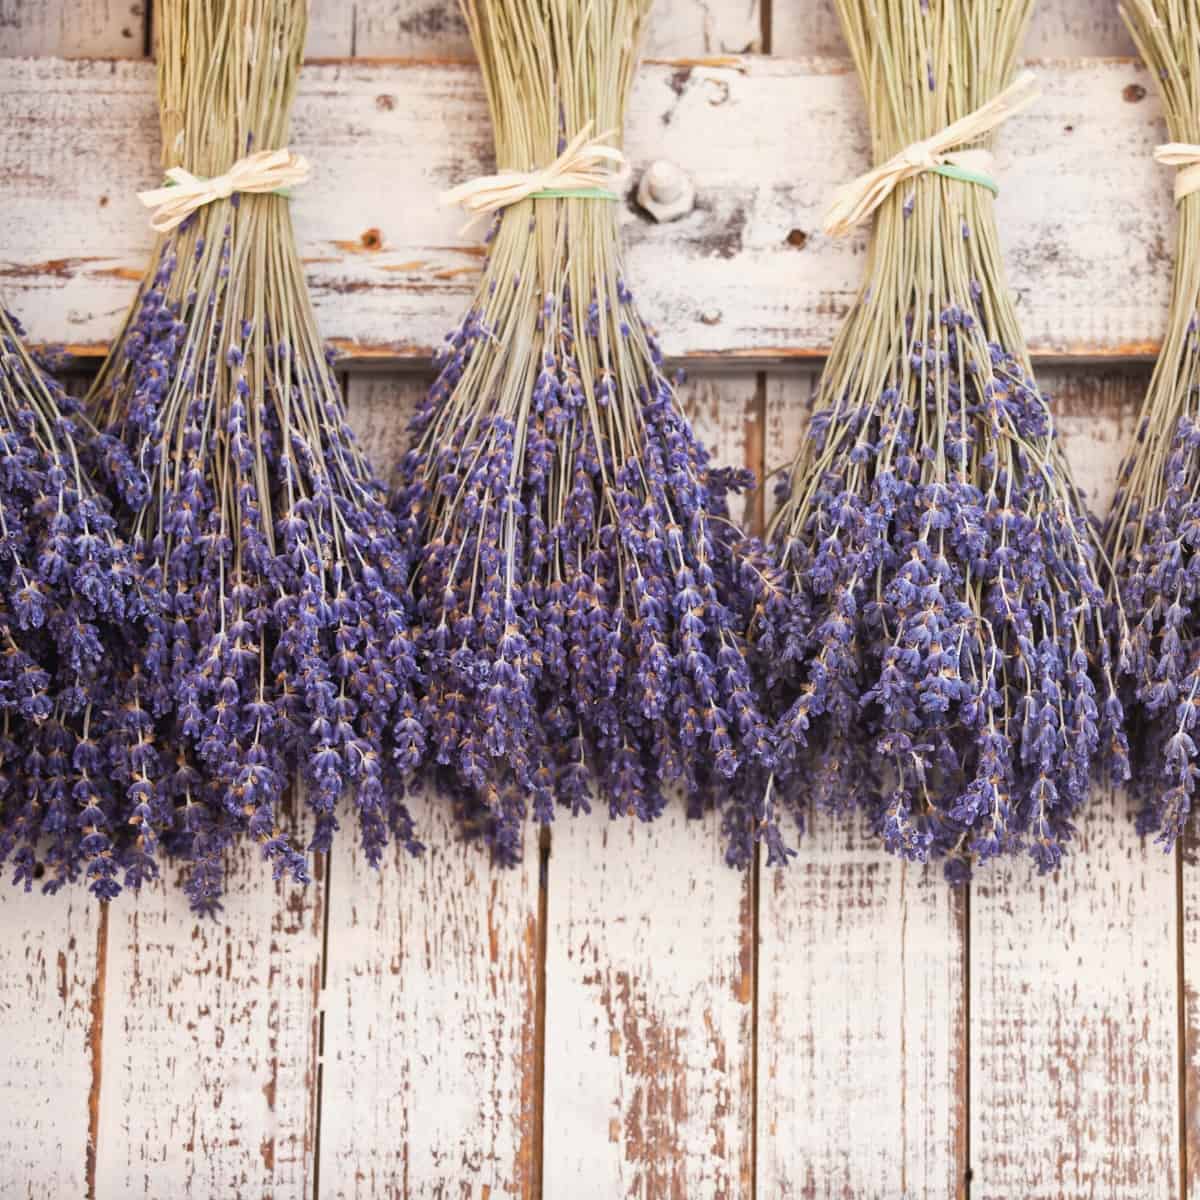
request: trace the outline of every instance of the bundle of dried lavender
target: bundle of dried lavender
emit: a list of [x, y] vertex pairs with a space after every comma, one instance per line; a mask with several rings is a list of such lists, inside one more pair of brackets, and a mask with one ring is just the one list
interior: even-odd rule
[[[303, 175], [303, 164], [285, 152], [288, 124], [306, 30], [305, 0], [165, 0], [158, 8], [160, 102], [168, 178], [180, 190], [164, 192], [157, 227], [166, 228], [195, 193], [198, 206], [158, 242], [146, 281], [91, 396], [105, 434], [102, 449], [130, 526], [150, 632], [123, 684], [122, 709], [125, 742], [116, 773], [136, 803], [136, 818], [192, 863], [187, 889], [197, 910], [212, 909], [219, 897], [224, 849], [241, 833], [256, 838], [279, 871], [306, 879], [306, 859], [280, 831], [279, 810], [284, 787], [299, 775], [317, 823], [311, 849], [328, 850], [342, 788], [352, 785], [365, 848], [374, 861], [391, 831], [416, 848], [397, 780], [421, 758], [423, 737], [411, 688], [415, 666], [408, 631], [406, 564], [384, 491], [354, 442], [329, 358], [319, 337], [294, 242], [287, 197], [267, 191], [276, 179]], [[196, 183], [216, 176], [227, 186]]]
[[30, 888], [37, 876], [48, 893], [83, 873], [95, 895], [106, 900], [118, 890], [120, 872], [139, 881], [146, 868], [138, 836], [123, 819], [123, 797], [109, 785], [105, 754], [114, 684], [112, 668], [124, 645], [123, 626], [135, 617], [129, 551], [117, 535], [110, 510], [81, 467], [80, 449], [92, 435], [78, 405], [24, 346], [18, 323], [0, 307], [0, 865], [11, 860], [14, 881]]
[[[664, 808], [664, 785], [682, 781], [693, 811], [721, 795], [742, 764], [768, 752], [767, 729], [754, 700], [736, 605], [737, 531], [728, 523], [726, 495], [747, 482], [740, 473], [713, 468], [683, 414], [626, 282], [616, 206], [604, 168], [623, 120], [648, 0], [465, 0], [465, 11], [487, 84], [501, 176], [464, 192], [477, 212], [493, 194], [505, 206], [492, 232], [490, 253], [472, 306], [439, 355], [437, 380], [415, 422], [413, 447], [404, 460], [397, 509], [420, 558], [415, 570], [421, 670], [429, 682], [423, 705], [439, 786], [452, 792], [467, 828], [484, 833], [502, 862], [518, 858], [527, 797], [539, 822], [551, 821], [556, 803], [581, 811], [595, 788], [615, 815], [651, 819]], [[564, 176], [530, 178], [562, 156]]]
[[[771, 805], [864, 809], [889, 849], [915, 859], [943, 856], [950, 879], [966, 878], [972, 865], [1026, 844], [1042, 871], [1058, 865], [1098, 751], [1112, 751], [1118, 774], [1124, 771], [1120, 707], [1111, 677], [1094, 534], [1055, 437], [1048, 400], [1037, 388], [1002, 274], [987, 164], [979, 155], [945, 155], [946, 143], [979, 147], [992, 121], [969, 122], [967, 136], [939, 140], [936, 134], [977, 110], [1005, 112], [1007, 84], [1031, 0], [966, 5], [959, 0], [838, 0], [838, 8], [867, 96], [876, 162], [894, 161], [896, 186], [878, 204], [864, 287], [833, 348], [806, 440], [794, 463], [769, 535], [789, 587], [785, 614], [760, 616], [753, 627], [780, 711], [781, 767], [768, 793]], [[854, 206], [841, 198], [838, 215], [854, 217]]]
[[[1197, 626], [1200, 585], [1200, 503], [1196, 496], [1200, 471], [1200, 195], [1196, 191], [1195, 165], [1177, 178], [1179, 225], [1177, 261], [1168, 329], [1140, 415], [1136, 442], [1121, 471], [1118, 490], [1106, 529], [1106, 541], [1114, 566], [1114, 592], [1119, 594], [1130, 629], [1120, 662], [1127, 709], [1136, 729], [1133, 786], [1140, 803], [1139, 824], [1169, 850], [1185, 828], [1198, 776], [1195, 730], [1200, 699], [1200, 631]], [[1162, 147], [1157, 157], [1166, 164], [1195, 164], [1200, 158], [1194, 144], [1200, 140], [1200, 10], [1182, 0], [1126, 0], [1121, 12], [1147, 65], [1160, 83], [1170, 135], [1175, 146]]]

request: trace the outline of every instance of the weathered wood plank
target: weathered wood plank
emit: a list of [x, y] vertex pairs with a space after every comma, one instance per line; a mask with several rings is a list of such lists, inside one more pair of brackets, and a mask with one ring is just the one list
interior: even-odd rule
[[1027, 863], [981, 872], [970, 896], [972, 1200], [1110, 1198], [1114, 1200], [1146, 1200], [1179, 1195], [1179, 1130], [1176, 864], [1138, 839], [1123, 797], [1099, 791], [1083, 818], [1077, 851], [1056, 876], [1038, 881]]
[[[851, 821], [814, 816], [790, 867], [763, 871], [760, 893], [757, 1131], [759, 1194], [767, 1198], [958, 1195], [966, 1172], [965, 917], [963, 898], [944, 884], [936, 867], [925, 870], [895, 860]], [[791, 462], [804, 431], [817, 375], [805, 371], [770, 376], [767, 384], [766, 465], [772, 471]], [[767, 485], [768, 511], [774, 505], [773, 486]]]
[[144, 54], [147, 0], [0, 0], [0, 56], [48, 55], [140, 58]]
[[[330, 881], [329, 944], [326, 976], [319, 1197], [484, 1197], [531, 1197], [534, 1171], [535, 1044], [539, 892], [539, 859], [535, 837], [523, 866], [510, 872], [494, 869], [482, 847], [463, 844], [444, 802], [418, 796], [412, 810], [428, 850], [418, 861], [396, 848], [378, 874], [367, 865], [349, 833], [335, 848]], [[422, 377], [352, 376], [348, 391], [351, 421], [383, 474], [394, 468], [405, 443], [405, 426], [427, 383]]]
[[549, 1196], [639, 1197], [645, 1200], [678, 1200], [690, 1196], [750, 1197], [752, 1093], [752, 879], [725, 866], [713, 821], [689, 824], [675, 805], [652, 827], [610, 822], [602, 812], [555, 826], [551, 851], [547, 967], [544, 1195]]
[[[1036, 5], [1024, 49], [1030, 57], [1057, 58], [1133, 56], [1134, 47], [1115, 4], [1097, 3], [1092, 0], [1055, 0]], [[843, 56], [847, 54], [833, 0], [807, 0], [803, 3], [784, 2], [772, 4], [772, 52], [791, 56], [820, 55]]]
[[[1039, 881], [1025, 862], [981, 871], [971, 891], [971, 1094], [972, 1198], [1143, 1198], [1178, 1195], [1180, 1152], [1176, 864], [1137, 837], [1126, 797], [1099, 787], [1081, 819], [1078, 846], [1059, 874]], [[1080, 485], [1095, 512], [1106, 512], [1149, 373], [1144, 370], [1127, 373], [1041, 373], [1040, 384], [1056, 398], [1057, 421]]]
[[[633, 99], [628, 148], [636, 165], [667, 155], [692, 172], [699, 188], [698, 210], [679, 222], [656, 226], [625, 206], [631, 275], [645, 311], [665, 326], [665, 347], [673, 356], [739, 356], [760, 360], [818, 355], [827, 347], [860, 281], [865, 235], [837, 244], [819, 234], [820, 213], [833, 187], [864, 167], [866, 148], [856, 81], [843, 62], [747, 59], [743, 69], [652, 64], [642, 69]], [[316, 177], [295, 199], [296, 219], [324, 331], [359, 355], [422, 357], [462, 315], [480, 248], [460, 235], [461, 217], [435, 205], [437, 190], [486, 167], [491, 135], [474, 68], [461, 65], [345, 63], [306, 68], [293, 138], [317, 163]], [[1039, 67], [1044, 94], [1035, 109], [1013, 120], [1001, 136], [999, 220], [1021, 318], [1035, 352], [1070, 355], [1123, 356], [1153, 351], [1165, 317], [1173, 229], [1170, 174], [1151, 163], [1151, 148], [1161, 137], [1158, 105], [1143, 70], [1123, 61]], [[133, 191], [156, 175], [157, 137], [148, 65], [11, 59], [0, 64], [0, 119], [11, 133], [0, 147], [6, 238], [0, 285], [39, 339], [97, 348], [113, 333], [146, 259], [150, 237]]]
[[[354, 53], [360, 56], [473, 57], [473, 52], [458, 3], [441, 0], [359, 0], [354, 6]], [[651, 13], [643, 51], [649, 55], [670, 55], [743, 53], [761, 49], [761, 17], [758, 0], [658, 0]], [[326, 11], [345, 7], [340, 0], [314, 0], [313, 21]], [[313, 48], [310, 35], [310, 54], [323, 53]]]
[[534, 1170], [538, 884], [539, 856], [534, 836], [523, 866], [510, 872], [494, 868], [482, 846], [462, 844], [445, 801], [420, 799], [412, 807], [428, 849], [417, 861], [398, 848], [375, 873], [348, 844], [336, 851], [332, 869], [329, 959], [326, 991], [319, 1200], [337, 1198], [532, 1197]]
[[104, 920], [101, 908], [80, 889], [51, 899], [13, 889], [6, 879], [0, 892], [0, 1046], [0, 1199], [31, 1200], [45, 1196], [85, 1196], [94, 1168], [90, 1147], [94, 1132], [94, 1101], [102, 1073], [98, 1014], [103, 1001]]
[[764, 871], [760, 904], [757, 1139], [759, 1195], [778, 1199], [961, 1195], [966, 1165], [964, 896], [945, 885], [936, 867], [925, 869], [897, 861], [853, 823], [820, 816], [805, 835], [799, 857], [787, 868]]
[[180, 889], [158, 885], [111, 905], [96, 1180], [98, 1200], [122, 1200], [133, 1195], [188, 1197], [229, 1196], [299, 1197], [311, 1190], [316, 1126], [322, 889], [319, 879], [306, 888], [271, 883], [269, 866], [259, 861], [257, 849], [243, 846], [230, 865], [230, 890], [218, 921], [195, 919]]
[[[749, 1197], [751, 1193], [753, 938], [753, 876], [726, 868], [715, 818], [689, 824], [677, 804], [654, 825], [611, 824], [603, 811], [575, 820], [564, 817], [553, 827], [548, 886], [544, 1195], [635, 1196], [650, 1200], [696, 1196]], [[744, 373], [693, 379], [681, 395], [698, 432], [720, 462], [762, 466], [762, 427], [757, 379]], [[753, 519], [757, 502], [753, 496], [736, 504], [735, 518]]]

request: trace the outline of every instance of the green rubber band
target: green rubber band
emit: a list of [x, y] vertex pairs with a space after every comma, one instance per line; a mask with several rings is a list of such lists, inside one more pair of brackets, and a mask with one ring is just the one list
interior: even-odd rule
[[999, 189], [997, 183], [989, 176], [980, 173], [974, 172], [953, 164], [944, 163], [936, 165], [931, 168], [933, 172], [948, 178], [963, 182], [973, 183], [986, 189], [998, 197]]
[[616, 194], [605, 189], [596, 188], [556, 189], [551, 188], [538, 191], [530, 194], [530, 198], [536, 199], [551, 198], [575, 198], [594, 199], [610, 201], [617, 201], [621, 198]]

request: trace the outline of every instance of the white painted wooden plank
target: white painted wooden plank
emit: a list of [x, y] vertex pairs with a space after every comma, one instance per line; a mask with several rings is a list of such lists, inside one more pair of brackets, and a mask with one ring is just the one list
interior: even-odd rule
[[973, 1200], [1085, 1200], [1149, 1200], [1179, 1196], [1179, 1130], [1176, 863], [1137, 838], [1124, 797], [1100, 792], [1083, 817], [1076, 852], [1057, 875], [1039, 881], [1027, 863], [981, 872], [971, 894], [971, 1147]]
[[170, 1197], [263, 1196], [300, 1197], [311, 1193], [315, 1142], [322, 900], [320, 861], [315, 882], [306, 888], [273, 882], [255, 847], [242, 846], [233, 856], [224, 912], [217, 921], [194, 918], [179, 887], [155, 885], [111, 905], [95, 1193], [99, 1200], [123, 1200], [134, 1195]]
[[605, 813], [560, 822], [554, 828], [550, 861], [547, 965], [544, 1194], [548, 1197], [610, 1198], [745, 1197], [751, 1196], [752, 1042], [752, 879], [724, 866], [718, 833], [711, 820], [689, 824], [676, 804], [651, 827], [609, 822]]
[[[1048, 0], [1035, 6], [1023, 52], [1030, 57], [1057, 58], [1133, 56], [1134, 47], [1115, 4], [1088, 0]], [[792, 56], [821, 55], [843, 56], [847, 53], [833, 0], [779, 0], [771, 7], [772, 23], [771, 49], [773, 53]]]
[[[972, 1197], [990, 1200], [1019, 1194], [1031, 1200], [1101, 1196], [1115, 1200], [1175, 1196], [1179, 1187], [1179, 1039], [1176, 863], [1137, 837], [1127, 797], [1099, 787], [1079, 820], [1080, 835], [1073, 853], [1058, 874], [1041, 880], [1025, 862], [981, 871], [971, 893], [971, 1097]], [[1147, 374], [1041, 372], [1039, 383], [1054, 396], [1058, 422], [1076, 477], [1094, 511], [1103, 513], [1110, 503], [1119, 464], [1132, 435]]]
[[[495, 868], [481, 845], [463, 843], [445, 799], [415, 801], [412, 812], [429, 849], [416, 861], [400, 848], [389, 854], [377, 873], [345, 842], [336, 850], [331, 873], [329, 954], [325, 1006], [319, 1200], [412, 1200], [419, 1197], [526, 1198], [534, 1196], [537, 945], [539, 853], [534, 834], [523, 865], [510, 871]], [[551, 1117], [551, 1138], [559, 1136]]]
[[759, 1195], [773, 1199], [958, 1196], [965, 1174], [965, 1067], [964, 896], [944, 884], [939, 870], [898, 862], [852, 822], [820, 816], [806, 835], [799, 856], [786, 868], [763, 871], [760, 907], [757, 1142]]
[[1175, 850], [1179, 857], [1180, 915], [1181, 919], [1179, 1001], [1182, 1038], [1182, 1098], [1184, 1119], [1182, 1125], [1184, 1182], [1183, 1195], [1200, 1195], [1200, 857], [1197, 853], [1198, 841], [1194, 831], [1189, 831]]
[[[760, 891], [757, 1135], [759, 1195], [773, 1198], [952, 1196], [960, 1192], [966, 1169], [965, 921], [963, 896], [946, 887], [937, 866], [926, 870], [895, 860], [851, 820], [815, 815], [799, 844], [799, 856], [786, 868], [764, 871]], [[766, 462], [769, 470], [787, 466], [797, 451], [810, 409], [816, 372], [805, 371], [768, 377], [766, 420]], [[773, 487], [767, 486], [768, 511], [774, 505]]]
[[[318, 1198], [414, 1197], [525, 1197], [533, 1195], [539, 856], [534, 834], [523, 866], [510, 872], [494, 869], [483, 847], [463, 844], [446, 802], [418, 796], [412, 808], [427, 854], [415, 861], [400, 849], [389, 854], [379, 873], [370, 869], [350, 838], [338, 840], [331, 868], [321, 1132], [321, 1190]], [[381, 474], [392, 472], [406, 442], [405, 427], [428, 382], [417, 376], [353, 376], [347, 390], [351, 421]]]
[[[688, 1196], [750, 1197], [751, 1193], [753, 939], [753, 878], [726, 867], [716, 819], [688, 823], [678, 803], [654, 824], [610, 823], [603, 811], [575, 820], [563, 816], [552, 829], [548, 885], [544, 1192], [546, 1196], [673, 1198]], [[680, 393], [688, 414], [717, 462], [761, 466], [763, 426], [757, 378], [751, 372], [693, 378]], [[734, 518], [753, 520], [759, 508], [756, 496], [736, 502]]]
[[94, 1125], [94, 1105], [101, 1074], [99, 1037], [93, 1036], [102, 1002], [104, 923], [100, 907], [81, 888], [51, 899], [12, 888], [6, 879], [0, 891], [0, 1110], [0, 1200], [34, 1200], [50, 1196], [85, 1196], [93, 1168], [90, 1146]]
[[0, 0], [0, 56], [46, 55], [143, 57], [145, 44], [146, 0]]
[[[473, 52], [459, 5], [451, 0], [357, 0], [354, 7], [354, 53], [360, 56], [458, 57], [473, 58]], [[649, 19], [644, 46], [645, 54], [663, 56], [751, 52], [761, 48], [761, 19], [759, 0], [656, 0]], [[311, 17], [315, 22], [330, 11], [345, 8], [341, 0], [314, 0]], [[310, 54], [317, 54], [310, 38]]]
[[[356, 14], [361, 5], [350, 0], [309, 0], [309, 22], [305, 53], [312, 58], [343, 58], [355, 55], [355, 26]], [[446, 8], [454, 7], [447, 3]]]
[[[634, 89], [628, 146], [636, 164], [667, 155], [692, 172], [700, 191], [697, 211], [679, 222], [657, 226], [625, 207], [632, 279], [645, 312], [664, 326], [665, 349], [675, 356], [796, 357], [825, 351], [860, 281], [865, 235], [837, 244], [819, 234], [820, 213], [833, 187], [865, 166], [866, 148], [857, 83], [844, 64], [748, 59], [744, 70], [648, 64]], [[491, 134], [474, 68], [461, 65], [346, 64], [308, 66], [296, 110], [295, 142], [317, 163], [316, 177], [293, 202], [324, 332], [363, 355], [425, 356], [464, 310], [480, 248], [460, 235], [461, 218], [434, 203], [439, 188], [486, 168]], [[1023, 325], [1035, 352], [1119, 356], [1153, 351], [1164, 319], [1173, 235], [1170, 175], [1150, 161], [1161, 134], [1157, 99], [1145, 90], [1146, 73], [1128, 62], [1093, 62], [1039, 67], [1044, 93], [1037, 107], [1008, 123], [1000, 139], [1000, 230]], [[10, 134], [0, 146], [0, 171], [7, 180], [0, 210], [6, 234], [0, 288], [28, 316], [34, 338], [97, 347], [115, 330], [149, 250], [148, 229], [132, 192], [156, 174], [157, 140], [149, 67], [136, 63], [0, 61], [0, 119]]]

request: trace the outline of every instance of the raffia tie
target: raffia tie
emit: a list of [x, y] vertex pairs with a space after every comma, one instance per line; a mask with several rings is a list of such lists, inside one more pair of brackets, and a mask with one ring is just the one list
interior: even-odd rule
[[138, 193], [138, 200], [153, 211], [151, 227], [159, 233], [166, 233], [176, 228], [194, 212], [210, 203], [230, 197], [236, 193], [272, 193], [284, 191], [305, 182], [310, 174], [310, 164], [305, 158], [285, 148], [253, 153], [239, 160], [225, 174], [209, 179], [198, 178], [179, 166], [164, 172], [169, 184]]
[[978, 146], [955, 152], [954, 148], [984, 137], [1010, 117], [1030, 104], [1039, 95], [1036, 80], [1032, 72], [1023, 72], [990, 101], [952, 123], [930, 138], [912, 144], [888, 160], [838, 189], [826, 213], [823, 227], [826, 234], [835, 237], [846, 236], [859, 224], [868, 219], [889, 195], [905, 180], [930, 172], [984, 187], [996, 194], [998, 188], [991, 174], [992, 155]]
[[1154, 152], [1154, 160], [1163, 165], [1179, 168], [1175, 179], [1174, 196], [1177, 204], [1188, 195], [1200, 190], [1200, 145], [1184, 143], [1169, 143], [1158, 146]]
[[526, 199], [574, 197], [616, 201], [619, 197], [609, 188], [626, 159], [621, 151], [606, 142], [615, 135], [615, 129], [592, 137], [590, 121], [566, 146], [560, 155], [548, 166], [528, 172], [504, 171], [470, 180], [441, 194], [441, 203], [461, 207], [475, 219]]

